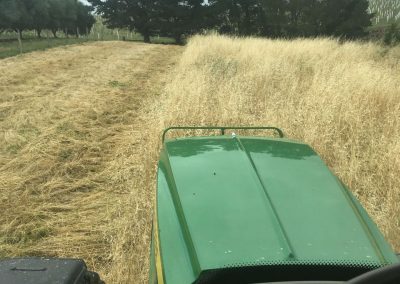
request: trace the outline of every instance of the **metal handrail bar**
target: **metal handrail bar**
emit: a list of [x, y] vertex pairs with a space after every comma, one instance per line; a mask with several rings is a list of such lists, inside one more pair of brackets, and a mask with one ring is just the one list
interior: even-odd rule
[[278, 133], [280, 138], [284, 138], [284, 134], [282, 130], [276, 127], [267, 126], [249, 127], [226, 126], [215, 126], [211, 127], [205, 126], [193, 126], [195, 127], [187, 126], [172, 126], [174, 127], [169, 127], [164, 130], [162, 136], [162, 142], [166, 141], [165, 140], [166, 134], [171, 130], [219, 130], [221, 131], [221, 135], [225, 135], [225, 131], [228, 130], [274, 130]]

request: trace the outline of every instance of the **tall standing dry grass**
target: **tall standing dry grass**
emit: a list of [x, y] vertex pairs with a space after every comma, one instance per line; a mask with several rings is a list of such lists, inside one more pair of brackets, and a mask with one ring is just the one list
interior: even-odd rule
[[293, 41], [277, 40], [228, 38], [223, 36], [212, 35], [208, 36], [197, 36], [191, 39], [166, 89], [164, 125], [269, 125], [281, 127], [289, 138], [298, 139], [310, 144], [322, 157], [331, 168], [357, 196], [393, 246], [400, 251], [400, 49], [387, 49], [371, 43], [340, 43], [331, 39], [297, 40]]

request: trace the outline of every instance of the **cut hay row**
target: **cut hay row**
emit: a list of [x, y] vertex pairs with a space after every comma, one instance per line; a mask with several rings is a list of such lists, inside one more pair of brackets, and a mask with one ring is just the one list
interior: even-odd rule
[[154, 125], [154, 117], [158, 117], [159, 109], [153, 108], [154, 102], [158, 101], [163, 85], [163, 78], [180, 51], [181, 47], [113, 42], [100, 42], [33, 53], [0, 61], [0, 211], [0, 257], [29, 256], [53, 256], [82, 258], [109, 283], [144, 283], [147, 278], [149, 243], [153, 200], [155, 167], [158, 145]]

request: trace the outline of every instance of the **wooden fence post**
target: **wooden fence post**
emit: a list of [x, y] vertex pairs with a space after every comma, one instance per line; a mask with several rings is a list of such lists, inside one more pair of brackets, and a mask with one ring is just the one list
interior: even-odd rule
[[22, 47], [21, 32], [19, 29], [17, 30], [18, 40], [20, 53], [21, 55], [23, 51]]

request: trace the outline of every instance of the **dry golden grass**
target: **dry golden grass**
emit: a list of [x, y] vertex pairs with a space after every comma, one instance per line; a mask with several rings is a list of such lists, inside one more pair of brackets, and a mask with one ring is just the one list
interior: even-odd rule
[[369, 43], [350, 43], [340, 44], [336, 41], [328, 39], [286, 41], [282, 40], [246, 39], [234, 39], [215, 35], [206, 37], [196, 36], [190, 41], [167, 88], [164, 125], [184, 124], [193, 125], [268, 125], [281, 127], [288, 137], [308, 142], [318, 152], [332, 169], [353, 191], [396, 249], [400, 250], [400, 61], [400, 48], [388, 49]]
[[357, 195], [393, 245], [399, 250], [400, 181], [397, 175], [400, 171], [400, 49], [387, 49], [371, 44], [348, 43], [341, 45], [332, 40], [273, 41], [257, 39], [233, 39], [217, 36], [193, 37], [176, 67], [172, 69], [183, 51], [181, 47], [113, 42], [94, 43], [33, 53], [0, 61], [0, 211], [0, 257], [27, 255], [44, 255], [81, 257], [109, 283], [145, 283], [147, 279], [149, 245], [156, 170], [161, 130], [168, 125], [274, 125], [283, 128], [289, 137], [308, 142], [318, 151], [329, 165]]
[[181, 47], [113, 42], [103, 42], [33, 53], [0, 61], [0, 211], [0, 258], [25, 255], [44, 255], [70, 257], [81, 257], [109, 283], [143, 283], [147, 277], [148, 258], [154, 186], [154, 165], [157, 158], [158, 140], [152, 126], [154, 119], [158, 117], [159, 109], [153, 109], [154, 102], [158, 101], [163, 87], [165, 74], [181, 52]]

